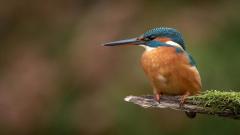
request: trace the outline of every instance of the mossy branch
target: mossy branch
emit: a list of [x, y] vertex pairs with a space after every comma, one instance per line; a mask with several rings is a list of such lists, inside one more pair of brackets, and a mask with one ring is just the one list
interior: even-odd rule
[[240, 119], [240, 92], [225, 92], [213, 90], [209, 90], [202, 93], [200, 95], [188, 97], [184, 105], [185, 106], [180, 107], [179, 103], [180, 101], [180, 96], [164, 96], [166, 95], [161, 96], [160, 103], [155, 100], [154, 96], [127, 96], [124, 101], [131, 102], [145, 108], [168, 108], [181, 111], [196, 112], [196, 113], [214, 115], [230, 118], [236, 119]]

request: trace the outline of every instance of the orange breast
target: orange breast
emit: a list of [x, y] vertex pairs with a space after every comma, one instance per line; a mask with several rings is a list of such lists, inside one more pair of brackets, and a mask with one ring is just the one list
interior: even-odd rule
[[172, 47], [159, 47], [150, 51], [145, 51], [143, 55], [141, 60], [141, 64], [153, 87], [155, 92], [160, 93], [158, 94], [175, 95], [182, 95], [188, 92], [192, 95], [199, 93], [201, 88], [201, 81], [200, 76], [196, 68], [190, 65], [188, 59], [187, 55], [184, 53], [176, 53], [176, 48]]

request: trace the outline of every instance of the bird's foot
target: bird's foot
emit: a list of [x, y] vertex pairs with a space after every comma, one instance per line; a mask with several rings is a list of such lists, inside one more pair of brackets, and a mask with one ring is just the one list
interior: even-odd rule
[[183, 95], [180, 100], [179, 107], [180, 108], [182, 108], [183, 107], [185, 102], [185, 98], [183, 98]]
[[187, 98], [190, 94], [188, 91], [187, 93], [183, 95], [180, 99], [179, 107], [182, 108], [183, 107], [185, 102]]
[[158, 102], [159, 104], [160, 102], [160, 98], [161, 96], [158, 92], [156, 95], [155, 93], [155, 98]]

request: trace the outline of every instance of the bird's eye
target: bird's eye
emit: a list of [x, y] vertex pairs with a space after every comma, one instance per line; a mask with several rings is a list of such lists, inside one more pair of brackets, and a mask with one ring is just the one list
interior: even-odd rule
[[144, 39], [145, 41], [149, 41], [151, 39], [149, 37], [145, 37]]
[[144, 38], [145, 41], [149, 41], [155, 39], [155, 36], [149, 36]]

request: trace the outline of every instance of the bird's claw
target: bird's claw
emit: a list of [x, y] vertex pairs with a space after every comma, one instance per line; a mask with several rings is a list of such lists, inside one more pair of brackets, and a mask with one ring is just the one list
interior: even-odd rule
[[181, 98], [179, 105], [179, 109], [180, 108], [184, 107], [185, 99], [186, 98]]
[[160, 94], [155, 94], [155, 99], [156, 99], [159, 104], [160, 102]]
[[179, 107], [181, 108], [184, 107], [184, 102], [185, 104], [186, 98], [191, 94], [187, 92], [187, 93], [183, 95], [180, 99]]

